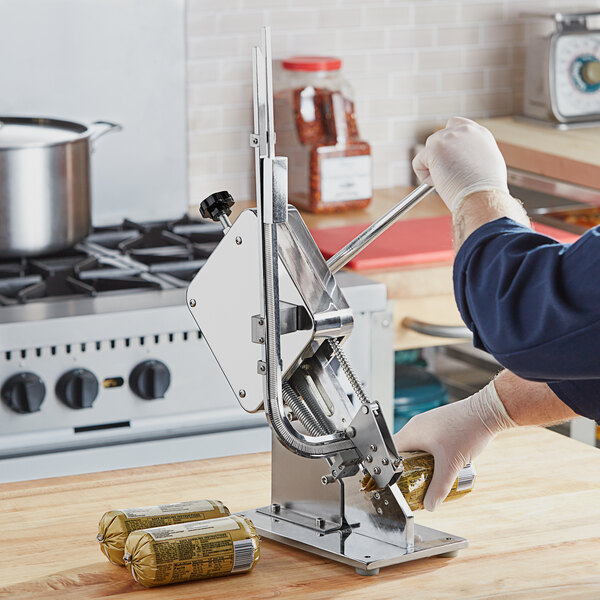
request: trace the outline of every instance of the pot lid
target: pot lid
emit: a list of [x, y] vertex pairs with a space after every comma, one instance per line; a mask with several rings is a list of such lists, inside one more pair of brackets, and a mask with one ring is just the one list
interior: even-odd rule
[[39, 147], [68, 142], [80, 138], [82, 134], [88, 131], [87, 127], [81, 124], [73, 122], [42, 118], [16, 117], [0, 117], [0, 149], [31, 147]]

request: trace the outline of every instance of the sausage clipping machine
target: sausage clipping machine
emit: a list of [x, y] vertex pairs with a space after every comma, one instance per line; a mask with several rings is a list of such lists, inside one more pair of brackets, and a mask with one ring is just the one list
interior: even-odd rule
[[[254, 102], [254, 130], [249, 143], [255, 150], [257, 208], [243, 211], [232, 225], [228, 218], [234, 200], [225, 191], [212, 195], [201, 204], [202, 213], [223, 224], [225, 236], [188, 287], [187, 302], [192, 314], [242, 407], [250, 413], [264, 410], [274, 434], [272, 457], [272, 505], [243, 512], [253, 521], [260, 535], [354, 566], [361, 575], [377, 574], [382, 567], [432, 555], [452, 555], [469, 544], [465, 539], [415, 524], [413, 513], [395, 484], [404, 469], [376, 400], [368, 399], [342, 348], [353, 329], [353, 314], [333, 274], [433, 188], [422, 185], [325, 263], [299, 212], [287, 203], [287, 158], [275, 156], [270, 37], [268, 27], [262, 31], [262, 48], [253, 48]], [[331, 363], [337, 363], [351, 384], [358, 407], [349, 400]], [[368, 473], [375, 481], [380, 491], [361, 492], [361, 480]]]

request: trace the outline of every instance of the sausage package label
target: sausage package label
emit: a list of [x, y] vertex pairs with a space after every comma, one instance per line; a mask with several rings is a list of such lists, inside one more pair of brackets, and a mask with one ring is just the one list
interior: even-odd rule
[[199, 522], [189, 522], [168, 526], [135, 531], [130, 534], [125, 545], [124, 561], [129, 565], [133, 577], [144, 586], [151, 587], [173, 583], [249, 572], [259, 559], [260, 552], [258, 535], [251, 521], [243, 517], [233, 515], [212, 520]]
[[238, 530], [240, 527], [234, 519], [226, 517], [222, 518], [199, 522], [192, 522], [146, 530], [155, 541], [162, 541], [168, 539], [173, 539], [189, 537], [192, 533], [207, 534], [218, 533], [228, 531]]
[[[210, 511], [214, 510], [214, 505], [207, 500], [201, 500], [199, 501], [194, 501], [174, 503], [161, 505], [129, 509], [122, 509], [121, 511], [128, 519], [158, 516], [169, 514], [184, 514], [197, 512]], [[228, 514], [226, 510], [221, 507], [221, 511], [224, 515]]]

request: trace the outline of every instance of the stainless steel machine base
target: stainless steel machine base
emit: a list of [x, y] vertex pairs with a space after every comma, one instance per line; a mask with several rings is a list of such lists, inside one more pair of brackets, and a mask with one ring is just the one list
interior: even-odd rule
[[264, 514], [270, 512], [270, 506], [246, 511], [242, 514], [252, 520], [260, 536], [279, 542], [355, 567], [357, 573], [363, 575], [376, 575], [380, 568], [431, 556], [455, 556], [458, 550], [468, 547], [468, 540], [427, 527], [415, 524], [414, 551], [408, 553], [406, 548], [367, 536], [361, 533], [360, 525], [347, 530], [336, 530], [323, 533], [307, 527]]

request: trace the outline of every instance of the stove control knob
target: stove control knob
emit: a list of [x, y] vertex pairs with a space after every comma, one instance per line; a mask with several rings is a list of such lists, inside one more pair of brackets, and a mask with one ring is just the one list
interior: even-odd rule
[[29, 372], [22, 372], [11, 377], [5, 382], [0, 391], [0, 395], [5, 403], [14, 411], [22, 414], [38, 412], [44, 399], [46, 390], [43, 382], [36, 374]]
[[132, 371], [129, 378], [129, 384], [134, 393], [141, 398], [145, 400], [150, 400], [163, 398], [171, 382], [170, 372], [167, 366], [159, 360], [148, 360], [138, 364]]
[[91, 408], [98, 395], [99, 389], [98, 379], [92, 372], [86, 369], [78, 368], [64, 373], [57, 382], [55, 391], [58, 398], [68, 406], [73, 409], [78, 409]]
[[222, 219], [231, 215], [231, 208], [234, 204], [234, 200], [230, 193], [226, 191], [219, 192], [216, 192], [206, 198], [200, 205], [200, 212], [204, 218], [211, 219], [216, 222], [221, 221]]

